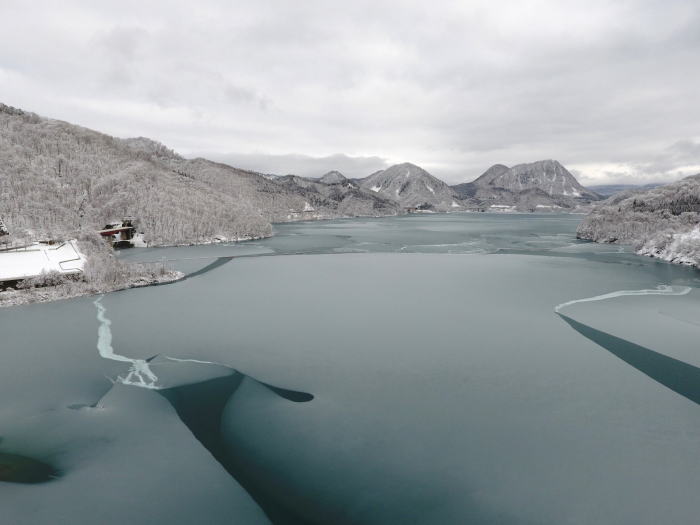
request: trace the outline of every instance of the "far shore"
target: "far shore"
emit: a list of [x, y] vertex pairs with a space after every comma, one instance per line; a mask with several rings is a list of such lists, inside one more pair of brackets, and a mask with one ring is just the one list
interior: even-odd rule
[[[50, 286], [40, 286], [23, 289], [14, 289], [0, 290], [0, 308], [50, 302], [66, 299], [102, 294], [134, 288], [138, 288], [172, 283], [182, 280], [186, 276], [182, 272], [163, 268], [159, 273], [143, 272], [136, 272], [117, 283], [97, 284], [82, 279], [68, 280], [61, 284]], [[189, 243], [165, 244], [149, 245], [144, 247], [153, 248], [181, 247], [220, 244], [241, 243], [269, 238], [275, 236], [274, 231], [270, 234], [254, 236], [254, 235], [231, 239], [220, 237], [209, 240]], [[380, 219], [389, 217], [410, 216], [406, 215], [343, 217], [311, 218], [303, 220], [287, 221], [272, 224], [311, 223], [337, 220], [360, 219]], [[645, 256], [664, 260], [672, 264], [677, 264], [698, 266], [684, 260], [675, 260], [658, 254], [636, 250], [638, 256]], [[552, 212], [539, 213], [511, 211], [486, 211], [486, 213], [497, 215], [548, 215]], [[484, 213], [470, 210], [449, 211], [443, 212], [415, 213], [415, 215], [427, 215]], [[579, 215], [575, 212], [562, 212], [567, 215]]]

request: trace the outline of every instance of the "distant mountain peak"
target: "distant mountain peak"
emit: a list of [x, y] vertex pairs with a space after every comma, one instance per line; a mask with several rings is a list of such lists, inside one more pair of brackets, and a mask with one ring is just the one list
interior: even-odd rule
[[595, 200], [599, 198], [595, 193], [583, 187], [569, 171], [558, 161], [551, 159], [546, 159], [514, 166], [490, 180], [487, 184], [512, 191], [521, 191], [536, 188], [541, 190], [552, 196], [559, 196], [575, 198], [585, 198]]
[[318, 181], [325, 184], [338, 184], [346, 182], [348, 180], [343, 174], [336, 170], [332, 170], [323, 175]]
[[579, 208], [601, 198], [598, 194], [583, 187], [569, 171], [559, 162], [553, 159], [546, 159], [530, 163], [519, 164], [509, 168], [502, 164], [494, 164], [474, 181], [453, 186], [454, 191], [463, 198], [473, 198], [485, 209], [506, 209], [524, 211], [548, 211]]
[[501, 164], [495, 164], [490, 167], [480, 176], [472, 182], [479, 184], [488, 184], [495, 178], [504, 173], [508, 171], [508, 166]]
[[399, 168], [399, 169], [403, 168], [408, 169], [414, 171], [425, 171], [424, 169], [417, 165], [409, 162], [402, 162], [404, 163], [397, 164], [390, 167], [391, 168]]
[[460, 207], [459, 198], [447, 184], [432, 175], [422, 168], [409, 162], [404, 162], [375, 173], [359, 182], [363, 189], [371, 191], [381, 196], [398, 202], [405, 208], [421, 207], [425, 209], [432, 209], [438, 211], [445, 211]]

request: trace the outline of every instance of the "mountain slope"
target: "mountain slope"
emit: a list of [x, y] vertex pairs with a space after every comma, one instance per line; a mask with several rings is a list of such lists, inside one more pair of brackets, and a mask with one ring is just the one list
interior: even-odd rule
[[[304, 195], [308, 204], [307, 211], [325, 210], [326, 214], [334, 212], [339, 216], [377, 216], [396, 215], [401, 212], [400, 207], [394, 202], [368, 191], [363, 190], [354, 183], [344, 178], [344, 182], [336, 182], [328, 183], [292, 175], [277, 178], [277, 183], [296, 194]], [[340, 180], [333, 176], [333, 180]]]
[[594, 200], [600, 199], [597, 195], [580, 185], [573, 175], [556, 160], [544, 160], [526, 164], [520, 164], [515, 166], [495, 177], [489, 183], [490, 185], [503, 188], [515, 192], [530, 189], [538, 189], [554, 197], [558, 196]]
[[496, 178], [505, 173], [510, 169], [506, 165], [500, 164], [494, 164], [489, 168], [480, 176], [476, 180], [472, 182], [477, 185], [483, 185], [490, 184]]
[[509, 168], [501, 164], [494, 165], [472, 182], [453, 186], [454, 190], [463, 198], [471, 198], [479, 202], [482, 209], [506, 211], [563, 211], [575, 209], [588, 205], [592, 201], [599, 200], [600, 196], [580, 185], [573, 175], [558, 162], [553, 160], [545, 160], [527, 164], [520, 164]]
[[343, 174], [337, 171], [333, 170], [323, 175], [318, 181], [324, 184], [341, 184], [347, 182], [348, 180]]
[[235, 238], [270, 234], [270, 223], [249, 204], [220, 193], [205, 183], [176, 172], [164, 165], [156, 154], [135, 150], [128, 142], [60, 121], [46, 119], [5, 106], [0, 108], [0, 203], [0, 211], [11, 233], [19, 237], [60, 238], [67, 233], [82, 229], [96, 229], [112, 219], [131, 214], [139, 217], [140, 225], [155, 243], [201, 242], [219, 234]]
[[0, 104], [0, 211], [0, 215], [15, 238], [60, 238], [81, 229], [94, 230], [111, 220], [127, 215], [135, 216], [148, 241], [154, 245], [207, 242], [217, 238], [238, 239], [271, 235], [271, 222], [359, 215], [398, 214], [398, 206], [388, 201], [380, 203], [375, 195], [360, 191], [347, 196], [343, 191], [325, 194], [312, 187], [292, 185], [251, 172], [202, 159], [186, 160], [161, 144], [146, 138], [120, 139], [64, 122], [45, 118]]
[[377, 195], [398, 202], [402, 208], [418, 208], [436, 211], [448, 211], [461, 207], [460, 198], [452, 188], [416, 165], [408, 163], [403, 163], [375, 173], [364, 179], [358, 181], [360, 188], [373, 192]]
[[616, 242], [633, 245], [638, 253], [662, 258], [673, 262], [700, 265], [700, 173], [668, 185], [644, 191], [630, 191], [615, 195], [596, 206], [588, 216], [582, 221], [577, 230], [577, 237], [598, 242]]
[[493, 179], [505, 173], [509, 168], [502, 164], [495, 164], [486, 170], [483, 174], [473, 181], [452, 186], [452, 188], [460, 197], [465, 198], [474, 197], [477, 195], [479, 188], [490, 186]]

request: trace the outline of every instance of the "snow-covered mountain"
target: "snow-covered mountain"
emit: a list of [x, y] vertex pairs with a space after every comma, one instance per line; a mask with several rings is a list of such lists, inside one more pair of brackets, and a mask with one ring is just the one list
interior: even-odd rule
[[472, 182], [460, 184], [452, 187], [462, 199], [470, 198], [478, 201], [483, 209], [495, 211], [563, 211], [579, 208], [600, 199], [600, 196], [579, 184], [575, 177], [558, 162], [554, 160], [544, 160], [526, 164], [520, 164], [510, 168], [501, 164], [494, 165]]
[[349, 181], [341, 172], [334, 170], [328, 172], [321, 177], [318, 181], [324, 184], [341, 184]]
[[338, 172], [331, 172], [320, 179], [313, 179], [292, 175], [277, 177], [276, 182], [294, 193], [307, 195], [307, 203], [303, 212], [322, 212], [326, 214], [331, 210], [338, 216], [377, 216], [396, 215], [403, 212], [396, 202], [361, 188], [355, 183]]
[[593, 192], [584, 188], [568, 170], [556, 160], [544, 160], [526, 164], [519, 164], [492, 178], [489, 183], [490, 185], [507, 189], [514, 192], [530, 189], [539, 189], [551, 196], [559, 196], [594, 200], [598, 200], [599, 196]]
[[379, 171], [363, 179], [357, 181], [362, 189], [369, 190], [377, 195], [398, 202], [403, 208], [414, 208], [437, 211], [447, 211], [463, 208], [458, 195], [452, 188], [423, 169], [411, 163], [404, 163], [389, 167], [385, 170]]
[[508, 166], [501, 164], [494, 164], [489, 168], [471, 184], [482, 185], [486, 185], [490, 184], [496, 178], [504, 174], [509, 170]]
[[[506, 172], [509, 168], [502, 164], [495, 164], [486, 170], [485, 172], [472, 182], [463, 183], [452, 186], [452, 189], [462, 198], [476, 197], [481, 189], [482, 197], [487, 200], [493, 197], [492, 193], [493, 193], [495, 189], [491, 184], [492, 180]], [[483, 190], [484, 189], [488, 190], [485, 193]]]

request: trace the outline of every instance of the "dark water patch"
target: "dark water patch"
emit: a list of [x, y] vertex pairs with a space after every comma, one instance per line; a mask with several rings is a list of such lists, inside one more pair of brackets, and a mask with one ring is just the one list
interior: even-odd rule
[[352, 522], [336, 517], [332, 519], [314, 519], [314, 515], [325, 514], [318, 508], [323, 506], [323, 502], [318, 499], [302, 497], [294, 491], [295, 487], [280, 478], [279, 474], [274, 468], [261, 465], [256, 455], [248, 452], [229, 454], [229, 467], [236, 472], [235, 476], [238, 481], [264, 511], [274, 525], [321, 525], [325, 523], [332, 523], [336, 525], [351, 525]]
[[652, 350], [593, 328], [589, 326], [578, 322], [562, 314], [557, 314], [575, 330], [585, 337], [592, 341], [654, 380], [684, 397], [700, 405], [700, 369], [682, 361], [667, 356]]
[[194, 435], [212, 454], [224, 467], [227, 459], [221, 436], [221, 418], [224, 407], [230, 397], [239, 387], [245, 376], [237, 372], [230, 376], [211, 379], [203, 382], [161, 390], [157, 391], [162, 395], [172, 404], [181, 420], [185, 423]]
[[[275, 500], [262, 497], [259, 492], [253, 489], [246, 475], [241, 472], [239, 458], [232, 457], [224, 441], [221, 425], [223, 411], [228, 401], [238, 389], [247, 376], [234, 371], [232, 375], [212, 379], [197, 383], [157, 391], [170, 402], [180, 418], [200, 442], [224, 468], [235, 479], [240, 483], [274, 523], [301, 523], [283, 511]], [[282, 397], [293, 402], [307, 402], [314, 398], [313, 394], [285, 389], [258, 382]]]
[[38, 484], [52, 481], [60, 477], [60, 472], [52, 466], [42, 461], [22, 455], [0, 452], [0, 482], [7, 482], [29, 484]]
[[309, 393], [298, 391], [290, 390], [278, 387], [265, 383], [257, 381], [266, 387], [280, 396], [288, 400], [295, 402], [308, 402], [314, 399], [313, 395]]

